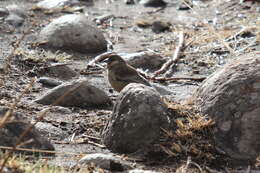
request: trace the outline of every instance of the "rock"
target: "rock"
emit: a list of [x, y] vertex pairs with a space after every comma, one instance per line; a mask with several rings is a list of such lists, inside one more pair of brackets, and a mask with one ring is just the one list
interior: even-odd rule
[[167, 22], [159, 21], [154, 21], [152, 24], [152, 31], [158, 34], [159, 33], [167, 31], [171, 30], [170, 29], [171, 24]]
[[144, 148], [149, 148], [150, 145], [158, 140], [159, 140], [161, 129], [161, 127], [167, 128], [169, 124], [168, 117], [167, 107], [161, 99], [160, 95], [157, 91], [150, 87], [140, 84], [133, 83], [128, 85], [121, 91], [115, 106], [114, 107], [112, 115], [103, 132], [103, 141], [107, 148], [115, 152], [124, 153], [132, 153]]
[[125, 4], [130, 5], [135, 4], [135, 0], [124, 0]]
[[[0, 128], [0, 138], [1, 138], [0, 142], [0, 146], [6, 146], [11, 147], [15, 146], [19, 138], [25, 130], [32, 126], [31, 125], [26, 119], [26, 118], [23, 114], [19, 113], [13, 113], [13, 115], [11, 119], [3, 125], [4, 126]], [[20, 142], [23, 143], [24, 144], [18, 147], [22, 148], [35, 149], [48, 150], [53, 151], [54, 149], [53, 145], [46, 139], [40, 135], [39, 131], [32, 127], [32, 131], [31, 129]], [[7, 107], [0, 107], [0, 118], [3, 118], [8, 109]], [[40, 153], [43, 154], [45, 153]]]
[[[105, 106], [111, 104], [111, 100], [110, 99], [102, 89], [96, 88], [99, 86], [95, 86], [88, 80], [84, 80], [80, 79], [78, 80], [65, 83], [54, 88], [49, 91], [41, 97], [34, 102], [36, 102], [44, 105], [48, 105], [53, 104], [61, 106], [68, 107], [72, 106], [86, 108], [84, 107], [98, 106], [96, 107]], [[64, 97], [58, 103], [54, 103], [63, 96]]]
[[158, 54], [148, 51], [144, 51], [146, 52], [142, 52], [127, 54], [123, 53], [119, 55], [121, 56], [132, 66], [136, 68], [141, 68], [145, 70], [149, 69], [149, 70], [153, 71], [158, 69], [166, 62], [166, 58], [163, 57]]
[[5, 22], [15, 27], [19, 27], [23, 25], [24, 21], [24, 20], [26, 17], [26, 13], [25, 8], [22, 4], [16, 5], [17, 4], [14, 4], [6, 6], [7, 11], [8, 9], [8, 13], [9, 15], [5, 18]]
[[135, 169], [128, 171], [128, 173], [158, 173], [160, 172], [149, 170]]
[[0, 17], [3, 17], [4, 18], [8, 16], [9, 14], [9, 13], [8, 9], [0, 7]]
[[51, 110], [51, 112], [57, 112], [63, 114], [63, 115], [68, 114], [72, 114], [73, 113], [71, 109], [59, 106], [53, 106]]
[[110, 19], [116, 17], [112, 14], [105, 14], [101, 16], [99, 16], [94, 19], [97, 24], [102, 24], [106, 21]]
[[15, 27], [19, 27], [22, 26], [23, 22], [24, 24], [24, 18], [21, 17], [15, 14], [11, 14], [5, 19], [5, 23], [6, 22], [11, 25]]
[[130, 162], [126, 161], [124, 161], [121, 157], [112, 155], [112, 154], [95, 153], [93, 154], [88, 154], [79, 161], [80, 166], [81, 165], [94, 163], [95, 165], [96, 166], [103, 169], [111, 171], [126, 171], [124, 170], [132, 169], [134, 166], [134, 164]]
[[62, 82], [58, 80], [52, 78], [46, 77], [42, 77], [38, 79], [38, 82], [42, 84], [43, 86], [50, 87], [55, 87], [61, 84], [62, 84]]
[[166, 2], [165, 2], [162, 0], [140, 0], [140, 2], [139, 3], [146, 7], [165, 7], [167, 5]]
[[26, 18], [26, 9], [24, 5], [22, 4], [16, 5], [18, 4], [14, 4], [6, 6], [6, 8], [8, 11], [10, 15], [14, 15], [18, 16], [22, 18]]
[[213, 118], [216, 122], [216, 126], [214, 130], [214, 135], [217, 145], [231, 157], [235, 159], [244, 160], [254, 160], [256, 156], [260, 153], [260, 110], [260, 53], [250, 53], [237, 57], [233, 62], [226, 64], [223, 68], [218, 70], [207, 79], [202, 84], [194, 94], [195, 102], [201, 109], [204, 114], [207, 114]]
[[[39, 70], [39, 75], [47, 75], [51, 77], [57, 78], [63, 80], [69, 80], [73, 78], [79, 74], [73, 70], [65, 64], [56, 63], [46, 67], [45, 67]], [[52, 84], [56, 83], [57, 85], [59, 82], [58, 80], [54, 81], [56, 79], [52, 79]], [[45, 79], [41, 81], [43, 82], [47, 82], [45, 77]], [[49, 82], [51, 81], [49, 80], [48, 80]]]
[[0, 58], [0, 72], [4, 72], [6, 63], [5, 61], [6, 60], [1, 57]]
[[64, 140], [64, 138], [68, 137], [68, 134], [62, 129], [58, 127], [52, 125], [52, 124], [44, 122], [38, 122], [35, 126], [36, 129], [41, 132], [42, 135], [51, 137], [52, 139], [54, 138], [60, 140]]
[[48, 25], [41, 30], [40, 34], [39, 45], [43, 47], [43, 48], [47, 48], [57, 50], [65, 50], [74, 51], [82, 53], [97, 53], [102, 52], [107, 50], [107, 43], [102, 33], [99, 29], [95, 27], [93, 23], [88, 20], [87, 17], [81, 14], [69, 14], [60, 17], [54, 20]]
[[48, 0], [44, 0], [39, 2], [38, 2], [36, 6], [38, 8], [47, 10], [56, 9], [62, 8], [66, 6], [70, 6], [79, 5], [79, 1], [77, 0], [50, 0], [52, 1]]
[[167, 95], [171, 95], [174, 93], [166, 87], [157, 83], [153, 83], [151, 84], [153, 88], [155, 88], [157, 92], [158, 92], [162, 95], [164, 96]]
[[143, 28], [147, 28], [151, 26], [152, 25], [152, 21], [148, 19], [139, 19], [135, 22], [138, 27]]

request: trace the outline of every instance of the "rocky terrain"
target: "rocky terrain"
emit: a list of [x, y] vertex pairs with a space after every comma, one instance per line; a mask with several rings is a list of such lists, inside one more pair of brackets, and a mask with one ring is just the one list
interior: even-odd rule
[[[30, 151], [42, 156], [38, 159], [47, 159], [49, 165], [61, 166], [68, 172], [77, 171], [86, 166], [88, 172], [144, 172], [148, 170], [159, 172], [252, 172], [260, 169], [260, 125], [259, 110], [260, 78], [260, 2], [256, 0], [194, 0], [189, 2], [170, 0], [165, 1], [155, 0], [127, 1], [121, 0], [44, 0], [1, 0], [0, 5], [0, 136], [0, 148], [4, 150], [17, 149], [28, 154], [23, 148], [36, 149]], [[152, 83], [152, 87], [136, 84], [130, 84], [119, 93], [112, 89], [107, 79], [106, 64], [101, 57], [115, 51]], [[3, 159], [9, 156], [3, 155]]]

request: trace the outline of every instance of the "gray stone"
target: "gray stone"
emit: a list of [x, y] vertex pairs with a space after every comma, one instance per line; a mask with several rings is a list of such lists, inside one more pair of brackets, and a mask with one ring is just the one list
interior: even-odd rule
[[66, 50], [78, 52], [83, 53], [95, 53], [102, 52], [107, 50], [107, 43], [101, 31], [97, 28], [96, 28], [94, 24], [87, 19], [87, 17], [81, 14], [69, 14], [60, 17], [54, 20], [48, 25], [40, 31], [40, 36], [39, 43], [41, 47], [57, 50]]
[[38, 2], [36, 6], [41, 9], [46, 9], [46, 10], [64, 8], [62, 7], [69, 6], [78, 5], [79, 3], [79, 1], [77, 0], [50, 0], [52, 1], [48, 0], [45, 0]]
[[95, 21], [97, 24], [101, 24], [110, 19], [116, 17], [112, 14], [104, 14], [104, 15], [96, 17], [95, 20]]
[[15, 14], [11, 14], [5, 19], [5, 23], [6, 22], [11, 25], [15, 27], [19, 27], [22, 26], [23, 22], [24, 24], [24, 18], [21, 17]]
[[148, 147], [159, 139], [161, 131], [161, 127], [167, 128], [169, 124], [169, 120], [168, 116], [167, 107], [161, 98], [159, 93], [151, 87], [140, 84], [133, 83], [128, 85], [121, 91], [115, 106], [114, 107], [112, 115], [107, 125], [104, 130], [103, 135], [103, 140], [105, 145], [111, 150], [115, 152], [124, 153], [131, 153]]
[[[11, 117], [0, 129], [0, 146], [4, 146], [11, 147], [15, 146], [18, 141], [19, 137], [23, 134], [23, 132], [29, 128], [31, 128], [31, 130], [24, 136], [20, 142], [25, 144], [18, 147], [22, 148], [35, 149], [50, 150], [54, 150], [53, 146], [48, 140], [41, 136], [41, 135], [37, 129], [34, 128], [36, 127], [30, 127], [32, 126], [23, 114], [19, 113], [13, 113]], [[8, 110], [8, 108], [6, 107], [0, 107], [0, 118], [3, 118]]]
[[162, 85], [156, 83], [152, 83], [151, 86], [157, 90], [155, 91], [158, 91], [161, 95], [165, 96], [166, 95], [170, 95], [175, 94], [173, 92], [166, 87]]
[[260, 80], [260, 53], [252, 53], [243, 55], [236, 58], [233, 62], [226, 64], [223, 68], [218, 70], [207, 79], [202, 84], [194, 94], [195, 102], [205, 115], [206, 113], [216, 121], [216, 126], [214, 132], [215, 139], [218, 146], [234, 159], [245, 160], [254, 160], [260, 152], [260, 109], [260, 101], [259, 97], [260, 93], [260, 89], [257, 84]]
[[62, 82], [58, 80], [52, 78], [46, 77], [42, 77], [38, 79], [38, 82], [42, 84], [43, 86], [50, 87], [55, 87], [61, 84], [62, 84]]
[[[47, 67], [45, 67], [39, 70], [39, 74], [42, 75], [46, 75], [51, 77], [56, 78], [63, 80], [69, 80], [77, 76], [79, 74], [73, 70], [68, 66], [66, 64], [62, 64], [56, 63], [57, 64], [53, 64]], [[47, 81], [46, 77], [44, 80], [42, 80], [40, 81], [46, 84], [46, 82], [49, 82], [49, 84], [56, 85], [57, 85], [61, 82], [59, 81], [54, 79], [53, 78], [51, 82], [50, 79]]]
[[154, 33], [158, 33], [157, 34], [162, 32], [169, 31], [170, 29], [171, 24], [168, 22], [161, 21], [159, 20], [160, 21], [155, 21], [152, 23], [152, 27], [151, 28]]
[[71, 109], [59, 106], [54, 106], [51, 108], [51, 112], [57, 112], [63, 114], [72, 114], [73, 113]]
[[111, 154], [95, 153], [93, 154], [88, 154], [84, 157], [80, 159], [79, 164], [84, 165], [88, 165], [92, 163], [96, 164], [94, 165], [96, 166], [103, 169], [113, 171], [123, 171], [131, 169], [134, 167], [134, 164], [130, 162], [126, 161], [123, 160], [120, 156], [116, 156]]
[[5, 17], [9, 15], [9, 13], [8, 9], [4, 8], [1, 7], [0, 10], [0, 17]]
[[125, 4], [131, 5], [129, 4], [135, 4], [135, 0], [124, 0]]
[[147, 69], [153, 71], [158, 69], [166, 62], [166, 58], [163, 57], [158, 54], [148, 51], [144, 51], [146, 52], [141, 52], [128, 54], [122, 53], [119, 55], [121, 56], [132, 66], [136, 68], [141, 68], [145, 70]]
[[146, 7], [163, 7], [167, 5], [165, 1], [161, 0], [140, 0], [140, 2], [139, 3]]
[[43, 122], [38, 122], [35, 126], [35, 128], [39, 131], [40, 131], [41, 134], [47, 137], [52, 137], [52, 139], [55, 138], [60, 140], [64, 140], [64, 138], [68, 137], [67, 133], [62, 129], [58, 127], [56, 127], [49, 123]]
[[111, 102], [110, 98], [108, 97], [104, 91], [96, 87], [98, 87], [99, 86], [94, 86], [89, 80], [79, 79], [79, 80], [68, 82], [58, 86], [52, 89], [35, 101], [36, 102], [41, 104], [48, 105], [52, 104], [67, 107], [73, 106], [78, 107], [89, 107], [94, 106], [98, 107], [103, 106], [107, 106], [112, 103]]
[[11, 14], [14, 15], [18, 16], [22, 18], [26, 18], [26, 9], [24, 5], [22, 4], [17, 4], [19, 5], [15, 4], [10, 5], [6, 6], [6, 8], [11, 16]]

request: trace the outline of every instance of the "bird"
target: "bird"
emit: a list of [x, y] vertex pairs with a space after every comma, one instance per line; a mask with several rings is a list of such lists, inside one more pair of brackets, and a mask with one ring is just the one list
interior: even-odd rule
[[119, 92], [126, 86], [131, 83], [139, 83], [143, 84], [147, 86], [151, 86], [151, 84], [142, 76], [140, 74], [135, 68], [130, 65], [120, 56], [116, 54], [109, 54], [106, 59], [108, 75], [108, 80], [111, 86], [118, 92]]

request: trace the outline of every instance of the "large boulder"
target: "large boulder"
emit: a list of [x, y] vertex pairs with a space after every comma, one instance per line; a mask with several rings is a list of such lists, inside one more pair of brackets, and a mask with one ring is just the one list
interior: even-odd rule
[[40, 33], [39, 45], [48, 48], [56, 50], [68, 50], [83, 53], [95, 53], [102, 52], [107, 50], [107, 43], [102, 33], [98, 28], [94, 26], [94, 24], [87, 19], [87, 17], [82, 14], [68, 14], [55, 19], [49, 24], [45, 27], [44, 27]]
[[162, 100], [160, 94], [156, 90], [150, 87], [140, 84], [133, 83], [128, 85], [121, 91], [118, 99], [114, 107], [112, 115], [105, 129], [104, 128], [103, 138], [104, 144], [111, 150], [115, 152], [124, 153], [131, 153], [147, 147], [153, 143], [159, 140], [160, 135], [161, 131], [161, 127], [166, 128], [168, 127], [169, 123], [167, 108], [166, 104]]
[[216, 126], [214, 132], [217, 145], [229, 155], [233, 158], [241, 160], [254, 160], [256, 156], [260, 153], [260, 53], [250, 53], [238, 57], [232, 62], [226, 65], [212, 75], [206, 80], [202, 84], [195, 93], [194, 96], [196, 103], [201, 109], [203, 113], [207, 114], [216, 121]]
[[[23, 114], [19, 113], [13, 113], [13, 114], [9, 120], [5, 123], [3, 125], [0, 129], [0, 146], [5, 146], [10, 147], [17, 146], [17, 143], [20, 149], [21, 148], [32, 149], [45, 150], [50, 150], [48, 151], [54, 150], [54, 148], [52, 144], [45, 138], [40, 134], [38, 130], [33, 127], [32, 126]], [[5, 115], [9, 108], [5, 107], [0, 107], [0, 119], [2, 119]], [[31, 130], [27, 132], [25, 136], [20, 140], [20, 136], [26, 131], [29, 129], [31, 129]]]
[[50, 90], [42, 96], [35, 101], [35, 102], [46, 105], [50, 105], [52, 104], [67, 107], [73, 106], [78, 107], [90, 107], [94, 106], [98, 107], [110, 105], [111, 104], [111, 100], [110, 99], [104, 91], [98, 88], [99, 87], [94, 85], [89, 81], [91, 80], [80, 79], [79, 80], [67, 82], [56, 87]]

